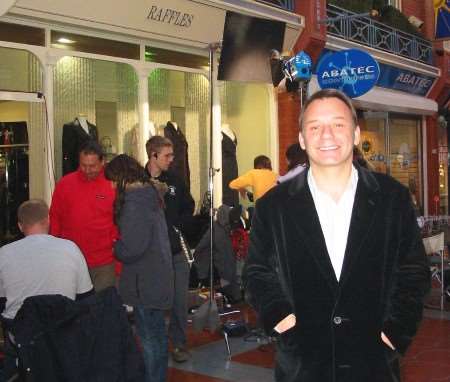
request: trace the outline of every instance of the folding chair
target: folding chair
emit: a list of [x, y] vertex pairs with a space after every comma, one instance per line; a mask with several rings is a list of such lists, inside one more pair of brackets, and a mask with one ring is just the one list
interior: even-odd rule
[[440, 285], [440, 309], [444, 311], [444, 273], [445, 269], [444, 264], [444, 249], [445, 247], [444, 232], [440, 232], [431, 236], [423, 238], [423, 242], [425, 249], [426, 253], [430, 256], [430, 267], [432, 275], [432, 279], [436, 279]]

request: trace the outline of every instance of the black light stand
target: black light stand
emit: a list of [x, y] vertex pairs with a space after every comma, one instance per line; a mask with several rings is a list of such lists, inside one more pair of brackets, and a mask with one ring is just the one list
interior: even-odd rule
[[214, 259], [213, 257], [214, 245], [214, 174], [220, 170], [214, 168], [213, 151], [213, 125], [214, 117], [213, 113], [214, 107], [214, 54], [221, 44], [217, 43], [212, 43], [208, 45], [209, 51], [209, 70], [210, 92], [210, 151], [208, 177], [208, 191], [210, 204], [209, 208], [210, 242], [210, 269], [209, 292], [209, 300], [202, 304], [194, 314], [192, 322], [195, 330], [199, 330], [207, 328], [211, 331], [215, 331], [220, 326], [220, 322], [217, 304], [214, 295]]

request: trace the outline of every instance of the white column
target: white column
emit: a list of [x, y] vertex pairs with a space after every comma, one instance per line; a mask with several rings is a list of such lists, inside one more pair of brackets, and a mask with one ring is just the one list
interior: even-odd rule
[[270, 84], [266, 85], [266, 89], [268, 93], [269, 113], [270, 122], [269, 133], [269, 149], [272, 167], [275, 172], [279, 173], [279, 137], [278, 114], [278, 106], [276, 89]]
[[139, 156], [137, 159], [143, 166], [147, 161], [147, 156], [145, 148], [145, 144], [150, 137], [149, 109], [149, 105], [148, 82], [148, 78], [150, 70], [149, 68], [138, 68], [137, 71], [139, 81], [138, 88], [139, 116], [138, 144], [139, 146], [137, 151]]
[[44, 66], [43, 83], [43, 89], [45, 97], [46, 117], [45, 123], [47, 128], [44, 140], [44, 148], [46, 160], [46, 170], [44, 173], [45, 178], [44, 183], [44, 200], [50, 205], [52, 195], [55, 185], [55, 150], [54, 127], [54, 98], [53, 94], [54, 82], [54, 72], [58, 58], [47, 53], [46, 61]]

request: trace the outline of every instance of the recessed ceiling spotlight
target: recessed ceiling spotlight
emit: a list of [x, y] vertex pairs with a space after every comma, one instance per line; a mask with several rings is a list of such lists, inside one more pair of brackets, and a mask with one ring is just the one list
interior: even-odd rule
[[75, 41], [62, 37], [60, 39], [59, 37], [57, 41], [60, 43], [65, 44], [70, 44], [75, 43]]

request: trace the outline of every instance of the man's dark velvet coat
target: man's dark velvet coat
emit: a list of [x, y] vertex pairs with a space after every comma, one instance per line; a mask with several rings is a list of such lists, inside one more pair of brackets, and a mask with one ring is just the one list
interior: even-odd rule
[[[429, 268], [408, 190], [392, 178], [357, 167], [359, 177], [341, 276], [338, 283], [329, 257], [319, 220], [308, 184], [306, 171], [289, 181], [274, 188], [258, 201], [252, 226], [249, 253], [244, 274], [244, 281], [252, 303], [266, 332], [271, 333], [275, 325], [292, 312], [296, 317], [296, 326], [280, 335], [277, 345], [277, 357], [275, 377], [278, 382], [398, 382], [398, 358], [407, 348], [415, 334], [422, 315], [423, 299], [430, 286]], [[382, 342], [380, 337], [382, 330], [395, 346], [394, 352]]]

